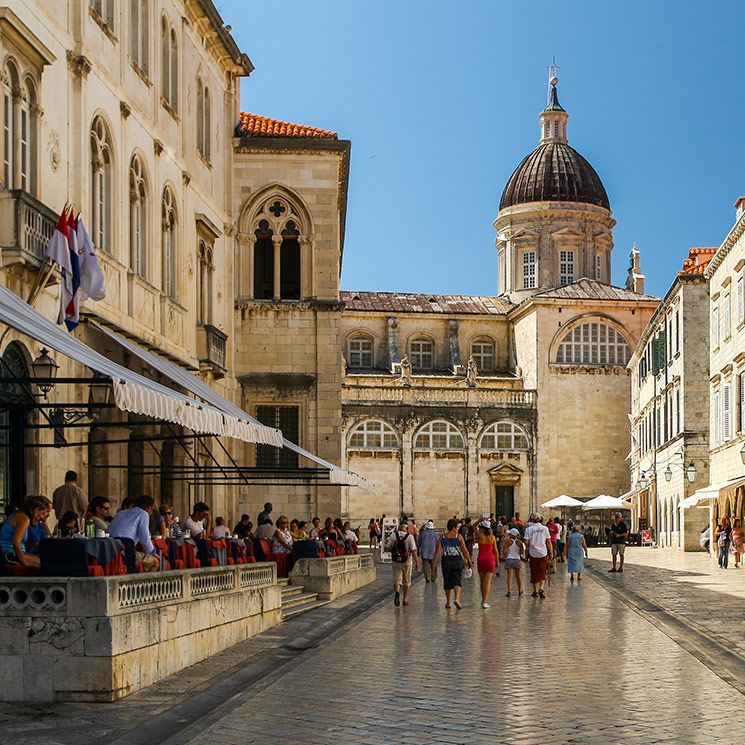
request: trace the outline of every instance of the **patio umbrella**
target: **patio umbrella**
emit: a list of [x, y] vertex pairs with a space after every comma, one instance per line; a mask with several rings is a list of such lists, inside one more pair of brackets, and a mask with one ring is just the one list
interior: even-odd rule
[[540, 506], [545, 508], [564, 507], [578, 507], [584, 504], [579, 500], [566, 495], [561, 495], [559, 496], [540, 505]]
[[583, 504], [583, 509], [587, 510], [600, 509], [627, 509], [631, 508], [631, 504], [620, 497], [615, 497], [608, 495], [600, 495]]

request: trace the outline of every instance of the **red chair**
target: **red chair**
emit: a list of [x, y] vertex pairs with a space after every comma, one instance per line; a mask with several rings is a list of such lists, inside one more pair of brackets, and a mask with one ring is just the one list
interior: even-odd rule
[[35, 567], [9, 564], [5, 555], [1, 550], [0, 553], [0, 576], [13, 576], [17, 577], [34, 576], [39, 576], [40, 570]]
[[265, 561], [269, 562], [273, 562], [277, 564], [277, 573], [278, 577], [289, 577], [289, 572], [293, 565], [292, 555], [283, 553], [273, 553], [270, 541], [263, 539], [259, 539], [265, 556]]

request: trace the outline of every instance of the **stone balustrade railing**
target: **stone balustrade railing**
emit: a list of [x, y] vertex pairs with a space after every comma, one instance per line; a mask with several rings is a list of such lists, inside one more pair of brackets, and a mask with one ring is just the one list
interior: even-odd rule
[[345, 385], [342, 391], [342, 400], [344, 404], [361, 403], [390, 403], [404, 405], [460, 405], [484, 407], [536, 407], [536, 391], [529, 389], [498, 389], [457, 387], [449, 388], [429, 388], [382, 386], [367, 386]]
[[308, 591], [318, 593], [320, 599], [332, 600], [344, 594], [367, 584], [375, 579], [376, 571], [374, 565], [374, 558], [372, 554], [362, 554], [356, 555], [317, 559], [299, 559], [290, 573], [291, 584], [300, 584]]

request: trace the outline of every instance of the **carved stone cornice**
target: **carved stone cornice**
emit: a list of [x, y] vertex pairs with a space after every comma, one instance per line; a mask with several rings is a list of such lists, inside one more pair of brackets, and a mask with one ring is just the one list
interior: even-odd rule
[[234, 304], [235, 310], [278, 311], [288, 311], [307, 310], [318, 311], [341, 312], [344, 308], [344, 304], [342, 301], [314, 299], [304, 300], [259, 300], [243, 296], [235, 298]]
[[183, 183], [185, 187], [188, 187], [191, 181], [191, 177], [189, 173], [187, 171], [183, 171], [182, 173], [182, 177]]
[[255, 235], [252, 233], [237, 232], [236, 235], [236, 239], [239, 246], [244, 247], [252, 247], [255, 243], [257, 239]]
[[164, 149], [164, 145], [163, 142], [156, 138], [153, 141], [154, 153], [156, 157], [160, 156]]
[[126, 119], [130, 116], [131, 112], [131, 108], [128, 103], [124, 101], [120, 101], [120, 113], [122, 118]]
[[68, 67], [73, 74], [78, 77], [87, 78], [92, 68], [90, 61], [83, 55], [77, 55], [71, 50], [67, 50], [66, 56]]
[[630, 372], [626, 367], [619, 365], [586, 365], [564, 364], [554, 364], [549, 365], [550, 372], [561, 374], [609, 375], [624, 375], [629, 376]]

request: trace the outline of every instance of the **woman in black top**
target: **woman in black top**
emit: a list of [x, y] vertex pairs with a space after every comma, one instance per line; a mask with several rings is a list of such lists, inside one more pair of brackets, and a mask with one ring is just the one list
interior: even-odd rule
[[731, 540], [731, 528], [728, 516], [724, 516], [716, 528], [715, 537], [719, 548], [718, 561], [720, 568], [727, 569], [728, 565], [728, 559]]

